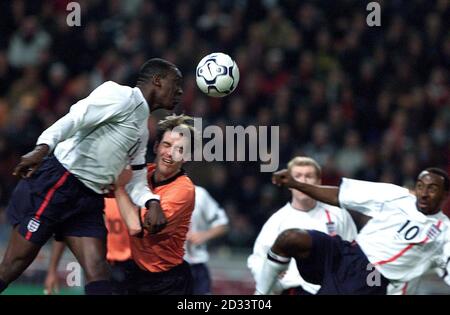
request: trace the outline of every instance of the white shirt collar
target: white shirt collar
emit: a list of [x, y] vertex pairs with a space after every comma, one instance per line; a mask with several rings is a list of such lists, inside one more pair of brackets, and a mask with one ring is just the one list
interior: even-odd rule
[[145, 105], [146, 105], [150, 112], [150, 108], [140, 88], [136, 86], [132, 89], [135, 90], [137, 94], [136, 93], [137, 97], [141, 100], [139, 101], [143, 101]]

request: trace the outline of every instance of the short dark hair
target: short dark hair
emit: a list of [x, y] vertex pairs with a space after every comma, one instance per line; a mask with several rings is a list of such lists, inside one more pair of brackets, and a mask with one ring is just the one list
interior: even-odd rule
[[173, 72], [176, 67], [174, 64], [166, 60], [159, 58], [152, 58], [144, 63], [139, 72], [136, 84], [137, 86], [141, 84], [146, 83], [155, 75], [159, 75], [162, 77], [166, 77], [172, 70]]
[[448, 173], [444, 170], [440, 168], [435, 167], [431, 167], [424, 170], [428, 172], [436, 175], [441, 176], [444, 178], [444, 187], [445, 191], [449, 191], [450, 187], [450, 179]]

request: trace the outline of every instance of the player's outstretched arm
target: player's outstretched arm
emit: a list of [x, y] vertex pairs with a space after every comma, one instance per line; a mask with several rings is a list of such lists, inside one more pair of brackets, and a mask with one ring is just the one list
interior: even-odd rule
[[47, 155], [49, 151], [49, 146], [45, 144], [40, 144], [35, 147], [32, 151], [22, 156], [21, 160], [14, 170], [13, 175], [18, 176], [22, 178], [28, 178], [32, 176], [34, 172], [38, 169], [43, 160]]
[[299, 182], [293, 179], [287, 169], [284, 169], [274, 173], [272, 177], [272, 183], [279, 186], [283, 186], [301, 191], [316, 200], [335, 206], [339, 206], [339, 187], [333, 186], [312, 185], [310, 184]]

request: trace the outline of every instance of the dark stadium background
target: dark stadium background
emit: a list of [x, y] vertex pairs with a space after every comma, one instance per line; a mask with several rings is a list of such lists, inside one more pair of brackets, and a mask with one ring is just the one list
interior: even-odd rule
[[[10, 232], [3, 211], [16, 181], [11, 173], [20, 156], [32, 148], [40, 132], [66, 112], [73, 103], [82, 98], [103, 81], [110, 80], [133, 86], [139, 66], [149, 57], [161, 57], [177, 63], [185, 76], [183, 106], [176, 111], [203, 118], [203, 125], [280, 126], [280, 167], [295, 155], [307, 155], [317, 159], [323, 167], [324, 184], [337, 184], [340, 176], [376, 181], [391, 182], [410, 188], [420, 168], [437, 165], [450, 172], [450, 0], [403, 0], [381, 1], [381, 27], [369, 27], [366, 23], [368, 1], [318, 1], [274, 0], [197, 1], [93, 0], [77, 1], [81, 7], [81, 26], [69, 27], [66, 22], [68, 0], [40, 1], [0, 1], [0, 253]], [[269, 173], [259, 173], [259, 162], [195, 162], [186, 167], [196, 183], [206, 187], [225, 209], [231, 221], [231, 230], [227, 237], [212, 244], [215, 293], [251, 293], [252, 285], [245, 259], [261, 226], [270, 215], [288, 200], [289, 194], [271, 185]], [[231, 96], [221, 99], [208, 98], [197, 89], [195, 82], [195, 67], [202, 56], [215, 51], [224, 52], [235, 58], [241, 73], [240, 85]], [[22, 278], [22, 283], [41, 283], [48, 256], [48, 248], [44, 248], [37, 261]], [[423, 287], [422, 293], [440, 293], [440, 286], [432, 281]], [[37, 293], [41, 290], [27, 287], [22, 293]], [[165, 114], [155, 113], [153, 122]], [[156, 133], [151, 131], [151, 144]]]

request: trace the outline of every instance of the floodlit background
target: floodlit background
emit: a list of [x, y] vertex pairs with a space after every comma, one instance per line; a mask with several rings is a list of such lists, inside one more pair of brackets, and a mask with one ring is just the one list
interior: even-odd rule
[[[341, 175], [367, 180], [389, 182], [411, 187], [419, 170], [429, 166], [438, 166], [450, 171], [450, 0], [403, 0], [381, 1], [381, 27], [369, 27], [366, 23], [368, 1], [344, 0], [337, 1], [257, 0], [192, 1], [96, 0], [77, 1], [81, 8], [81, 26], [67, 26], [67, 0], [38, 1], [8, 0], [0, 2], [0, 253], [4, 250], [9, 230], [3, 211], [17, 180], [10, 174], [21, 155], [32, 149], [39, 134], [67, 111], [70, 106], [104, 81], [111, 80], [133, 86], [139, 68], [147, 58], [162, 57], [176, 63], [184, 74], [184, 96], [182, 104], [177, 110], [203, 119], [203, 125], [280, 126], [280, 166], [298, 154], [312, 156], [323, 166], [324, 184], [337, 184]], [[214, 290], [216, 294], [248, 294], [253, 292], [253, 283], [245, 262], [256, 236], [265, 220], [289, 199], [289, 192], [271, 186], [269, 174], [259, 172], [259, 162], [194, 162], [186, 167], [194, 182], [205, 187], [225, 209], [231, 221], [231, 231], [227, 236], [211, 244]], [[224, 52], [236, 59], [242, 77], [237, 89], [231, 96], [221, 99], [207, 98], [195, 85], [195, 66], [204, 55], [217, 51]], [[7, 292], [25, 294], [39, 294], [49, 254], [47, 246], [32, 266]], [[422, 282], [421, 294], [450, 292], [431, 276]], [[151, 126], [150, 145], [154, 140], [154, 123], [165, 113], [155, 113]], [[65, 276], [65, 264], [73, 259], [68, 252], [61, 266], [61, 278]], [[71, 289], [64, 293], [81, 293], [82, 289]]]

